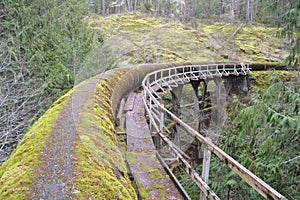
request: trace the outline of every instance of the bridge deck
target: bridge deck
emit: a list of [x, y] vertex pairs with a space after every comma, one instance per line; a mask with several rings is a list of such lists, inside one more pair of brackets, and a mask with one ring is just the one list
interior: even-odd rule
[[[127, 158], [129, 167], [132, 173], [137, 184], [141, 199], [183, 199], [183, 197], [167, 174], [164, 169], [159, 162], [156, 157], [156, 152], [148, 126], [144, 116], [145, 116], [144, 105], [142, 99], [143, 96], [142, 93], [131, 93], [127, 101], [125, 107], [127, 107], [126, 120], [127, 144]], [[130, 105], [129, 107], [126, 105]]]

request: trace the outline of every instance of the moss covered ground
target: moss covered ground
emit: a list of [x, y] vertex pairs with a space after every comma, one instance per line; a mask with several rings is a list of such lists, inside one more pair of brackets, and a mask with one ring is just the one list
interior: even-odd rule
[[255, 84], [251, 84], [250, 87], [255, 87], [263, 92], [265, 90], [270, 87], [270, 86], [273, 82], [272, 78], [276, 78], [277, 77], [284, 82], [296, 81], [297, 75], [298, 75], [296, 71], [284, 71], [278, 70], [280, 71], [259, 71], [251, 72], [251, 78], [254, 82], [253, 83]]
[[160, 63], [190, 61], [209, 61], [207, 62], [221, 61], [266, 62], [264, 61], [281, 62], [288, 54], [287, 41], [275, 37], [277, 30], [276, 28], [269, 28], [262, 26], [243, 26], [234, 36], [234, 32], [238, 29], [239, 24], [220, 23], [208, 24], [197, 22], [188, 24], [184, 24], [172, 19], [150, 17], [146, 15], [137, 13], [133, 14], [117, 15], [106, 17], [99, 16], [95, 17], [90, 17], [89, 23], [91, 28], [101, 30], [105, 35], [105, 45], [109, 46], [119, 65], [137, 64], [144, 63]]

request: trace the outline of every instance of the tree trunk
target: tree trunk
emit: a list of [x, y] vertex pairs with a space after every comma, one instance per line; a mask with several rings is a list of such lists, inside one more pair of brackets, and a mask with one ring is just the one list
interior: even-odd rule
[[250, 0], [246, 0], [246, 16], [245, 16], [247, 23], [250, 19]]
[[235, 15], [235, 1], [233, 0], [231, 0], [230, 7], [230, 20], [233, 21], [234, 21]]
[[134, 0], [134, 9], [133, 7], [134, 11], [136, 11], [138, 0]]
[[193, 3], [193, 17], [196, 17], [197, 15], [198, 4], [198, 0], [194, 0]]
[[241, 14], [241, 12], [239, 8], [240, 8], [240, 1], [238, 0], [234, 0], [234, 5], [235, 17], [236, 15], [239, 19], [241, 15], [240, 12]]
[[127, 11], [130, 12], [132, 11], [131, 6], [131, 0], [127, 0]]
[[156, 6], [155, 11], [156, 15], [159, 15], [160, 11], [160, 0], [156, 0]]
[[102, 0], [102, 13], [104, 16], [106, 9], [106, 5], [105, 0]]
[[255, 21], [257, 17], [258, 9], [258, 0], [255, 0], [255, 3], [253, 7], [253, 20]]
[[220, 0], [219, 4], [221, 5], [219, 5], [220, 15], [223, 15], [225, 12], [224, 0]]
[[202, 4], [201, 13], [205, 15], [203, 15], [204, 17], [204, 18], [208, 17], [206, 15], [208, 14], [206, 6], [206, 1], [204, 0], [202, 0]]

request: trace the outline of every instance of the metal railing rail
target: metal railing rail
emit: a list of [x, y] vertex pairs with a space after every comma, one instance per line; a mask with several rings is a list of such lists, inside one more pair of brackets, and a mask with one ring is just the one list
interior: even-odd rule
[[237, 76], [242, 75], [250, 75], [250, 69], [249, 64], [233, 64], [225, 63], [223, 64], [215, 64], [195, 65], [174, 67], [160, 70], [147, 74], [142, 83], [144, 90], [144, 96], [143, 100], [145, 105], [146, 110], [149, 115], [150, 121], [150, 127], [153, 127], [160, 137], [170, 148], [177, 157], [179, 163], [184, 166], [185, 170], [196, 183], [204, 195], [210, 199], [219, 199], [215, 193], [210, 189], [207, 183], [191, 166], [173, 142], [164, 135], [163, 132], [170, 132], [164, 124], [164, 117], [167, 115], [183, 129], [188, 133], [193, 136], [204, 145], [233, 171], [236, 173], [261, 195], [267, 199], [287, 199], [254, 174], [231, 157], [213, 143], [210, 139], [203, 136], [198, 132], [192, 128], [163, 106], [158, 100], [160, 97], [159, 92], [165, 92], [173, 87], [190, 82], [191, 80], [208, 79], [212, 79], [216, 77], [228, 76], [233, 75]]

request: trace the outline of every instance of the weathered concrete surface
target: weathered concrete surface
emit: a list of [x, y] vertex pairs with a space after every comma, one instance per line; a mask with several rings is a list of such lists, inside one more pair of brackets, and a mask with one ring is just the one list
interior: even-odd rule
[[[130, 196], [134, 198], [134, 192], [128, 180], [118, 181], [127, 174], [123, 167], [114, 166], [111, 156], [120, 158], [121, 154], [117, 149], [117, 145], [114, 138], [113, 116], [117, 113], [118, 104], [125, 95], [141, 85], [141, 83], [146, 74], [156, 70], [171, 67], [194, 64], [198, 63], [169, 63], [167, 64], [143, 65], [134, 67], [122, 68], [111, 70], [89, 80], [73, 90], [60, 99], [34, 124], [29, 132], [25, 136], [9, 159], [0, 167], [0, 199], [22, 199], [41, 198], [45, 199], [53, 193], [58, 193], [63, 190], [67, 192], [64, 197], [58, 195], [56, 199], [65, 198], [94, 198], [99, 199], [108, 198], [108, 194], [118, 191], [112, 182], [119, 183], [125, 183], [119, 193], [124, 194], [123, 198]], [[101, 178], [97, 172], [109, 174], [113, 180], [110, 184], [111, 188], [108, 189], [101, 185], [105, 182]], [[106, 79], [103, 87], [98, 90], [98, 94], [103, 100], [95, 99], [97, 95], [95, 88], [97, 89], [99, 81]], [[110, 143], [108, 150], [113, 149], [112, 153], [103, 155], [100, 153], [106, 153], [98, 146], [103, 146]], [[73, 184], [75, 178], [86, 189], [79, 189], [77, 184]], [[99, 102], [102, 107], [96, 114], [95, 107], [99, 107]], [[124, 162], [120, 161], [121, 166], [125, 166]], [[89, 86], [81, 87], [86, 84], [92, 84]], [[81, 144], [83, 148], [77, 150]], [[107, 163], [110, 163], [111, 167], [107, 167]], [[82, 168], [78, 172], [79, 164]], [[73, 112], [73, 117], [68, 113]], [[90, 166], [94, 166], [92, 170]]]
[[111, 108], [111, 96], [118, 79], [124, 72], [124, 70], [114, 70], [99, 75], [83, 83], [76, 87], [62, 98], [55, 102], [51, 109], [38, 121], [24, 138], [10, 158], [0, 168], [0, 199], [94, 199], [137, 199], [137, 195], [134, 190], [129, 179], [126, 165], [117, 145], [113, 123], [113, 114]]

